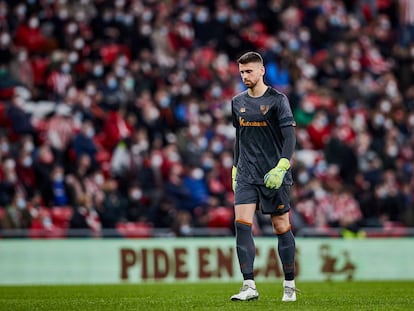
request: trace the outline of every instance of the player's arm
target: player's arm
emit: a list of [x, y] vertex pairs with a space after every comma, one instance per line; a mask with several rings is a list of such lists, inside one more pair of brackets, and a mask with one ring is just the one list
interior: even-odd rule
[[[237, 123], [237, 119], [236, 115], [234, 111], [232, 111], [233, 126], [234, 126], [236, 130], [234, 146], [234, 154], [232, 170], [232, 188], [234, 192], [235, 190], [236, 183], [237, 167], [239, 156], [239, 124]], [[233, 108], [233, 103], [232, 106]]]
[[283, 143], [281, 155], [281, 158], [285, 158], [289, 160], [291, 159], [295, 149], [296, 143], [296, 139], [295, 130], [294, 126], [287, 126], [280, 129], [283, 137]]
[[296, 141], [296, 137], [295, 133], [294, 126], [286, 126], [281, 128], [281, 132], [283, 137], [283, 144], [282, 148], [281, 157], [278, 162], [276, 166], [267, 173], [264, 177], [264, 182], [266, 186], [271, 189], [279, 189], [283, 182], [284, 177], [287, 171], [290, 167], [290, 160], [292, 156], [295, 149]]
[[239, 157], [239, 132], [237, 127], [236, 129], [236, 136], [234, 146], [234, 156], [232, 170], [232, 188], [234, 192], [235, 190], [236, 184], [237, 166], [238, 161]]

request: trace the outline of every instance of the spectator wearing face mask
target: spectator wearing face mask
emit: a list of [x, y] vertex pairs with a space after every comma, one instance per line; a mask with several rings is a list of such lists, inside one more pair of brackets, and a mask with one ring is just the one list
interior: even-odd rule
[[44, 144], [39, 147], [36, 151], [34, 158], [33, 168], [35, 173], [37, 189], [39, 190], [44, 201], [46, 206], [51, 206], [53, 203], [53, 195], [51, 191], [51, 184], [50, 171], [53, 169], [55, 158], [51, 149], [48, 145]]
[[51, 94], [49, 95], [50, 99], [60, 100], [64, 99], [65, 96], [69, 87], [73, 83], [73, 78], [71, 74], [72, 68], [71, 64], [67, 61], [62, 61], [56, 68], [52, 69], [46, 79], [48, 89]]
[[25, 197], [20, 193], [16, 191], [11, 201], [7, 206], [5, 210], [5, 213], [2, 220], [2, 229], [26, 229], [30, 228], [31, 222], [31, 217], [30, 212], [27, 208]]
[[56, 165], [53, 169], [51, 173], [52, 188], [53, 194], [53, 200], [54, 206], [64, 206], [68, 204], [69, 200], [68, 201], [67, 190], [66, 188], [64, 170], [62, 166]]
[[47, 42], [39, 27], [40, 24], [39, 19], [35, 14], [29, 16], [25, 23], [19, 24], [16, 30], [14, 41], [15, 45], [18, 46], [26, 47], [30, 53], [40, 52], [44, 52], [46, 50]]
[[126, 217], [128, 221], [136, 221], [145, 222], [149, 221], [150, 217], [150, 212], [148, 208], [145, 203], [148, 202], [148, 198], [145, 197], [141, 188], [138, 184], [132, 184], [128, 190], [128, 205], [126, 213]]
[[34, 89], [34, 74], [27, 50], [24, 48], [19, 49], [15, 58], [11, 61], [9, 69], [10, 71], [10, 75], [24, 86], [28, 88], [32, 92]]
[[8, 119], [9, 119], [11, 135], [12, 139], [16, 140], [20, 138], [20, 135], [30, 134], [34, 139], [37, 137], [36, 122], [35, 118], [29, 113], [25, 111], [25, 103], [26, 103], [25, 99], [20, 96], [16, 94], [12, 97], [11, 104], [6, 113]]
[[118, 181], [114, 179], [109, 179], [101, 186], [104, 193], [103, 198], [97, 203], [96, 207], [100, 218], [102, 223], [102, 228], [115, 228], [117, 223], [121, 222], [126, 220], [127, 200], [125, 196], [121, 191]]
[[55, 114], [48, 120], [46, 128], [46, 139], [47, 143], [51, 146], [53, 152], [56, 160], [59, 164], [63, 165], [66, 156], [73, 136], [77, 128], [72, 117], [72, 111], [70, 106], [65, 104], [61, 104], [57, 106]]
[[0, 65], [6, 65], [10, 63], [13, 57], [12, 55], [11, 48], [11, 38], [9, 33], [7, 32], [2, 32], [4, 33], [0, 33]]
[[19, 151], [19, 156], [16, 162], [16, 171], [18, 179], [23, 187], [29, 198], [34, 195], [36, 187], [36, 178], [35, 173], [33, 167], [33, 155], [34, 145], [29, 135], [24, 140], [22, 146]]
[[72, 149], [76, 158], [83, 154], [88, 154], [92, 161], [95, 163], [95, 156], [97, 152], [97, 146], [94, 141], [95, 129], [92, 121], [88, 119], [85, 119], [82, 124], [80, 130], [74, 137], [72, 144]]

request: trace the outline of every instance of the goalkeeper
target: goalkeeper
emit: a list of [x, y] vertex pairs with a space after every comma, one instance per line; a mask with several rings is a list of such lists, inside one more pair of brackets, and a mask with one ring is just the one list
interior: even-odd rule
[[236, 135], [234, 155], [234, 165], [232, 170], [233, 188], [235, 195], [234, 207], [235, 211], [236, 249], [241, 271], [244, 281], [240, 292], [232, 296], [230, 300], [239, 300], [243, 301], [257, 299], [259, 295], [255, 285], [254, 274], [255, 246], [252, 234], [252, 225], [256, 209], [259, 209], [262, 213], [270, 215], [274, 232], [278, 239], [278, 251], [282, 263], [284, 275], [282, 301], [295, 301], [297, 292], [294, 279], [295, 255], [295, 241], [289, 220], [290, 198], [290, 191], [292, 183], [292, 176], [290, 168], [290, 160], [294, 151], [296, 142], [294, 127], [295, 123], [287, 97], [264, 83], [265, 68], [261, 55], [255, 52], [247, 52], [238, 59], [239, 72], [247, 90], [235, 96], [232, 100], [232, 114], [233, 124], [236, 129]]

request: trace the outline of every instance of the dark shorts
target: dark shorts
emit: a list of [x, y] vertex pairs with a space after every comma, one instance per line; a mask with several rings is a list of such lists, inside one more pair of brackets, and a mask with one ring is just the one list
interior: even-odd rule
[[290, 207], [290, 197], [291, 185], [283, 185], [277, 190], [268, 189], [263, 185], [250, 184], [242, 183], [238, 182], [236, 186], [235, 197], [234, 201], [235, 205], [256, 203], [257, 207], [255, 207], [264, 214], [281, 215], [289, 211]]

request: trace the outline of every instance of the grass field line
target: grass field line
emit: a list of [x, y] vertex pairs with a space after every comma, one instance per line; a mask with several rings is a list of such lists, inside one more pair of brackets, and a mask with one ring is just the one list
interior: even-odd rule
[[74, 310], [78, 311], [99, 310], [166, 310], [170, 311], [181, 310], [238, 310], [242, 309], [269, 310], [368, 310], [382, 311], [414, 310], [414, 281], [336, 282], [297, 282], [297, 286], [301, 291], [296, 302], [281, 303], [282, 289], [280, 280], [275, 282], [257, 283], [257, 288], [260, 295], [258, 301], [246, 302], [233, 302], [229, 300], [230, 296], [239, 290], [241, 283], [157, 283], [135, 284], [93, 285], [38, 285], [0, 286], [0, 310], [16, 311], [21, 310]]

